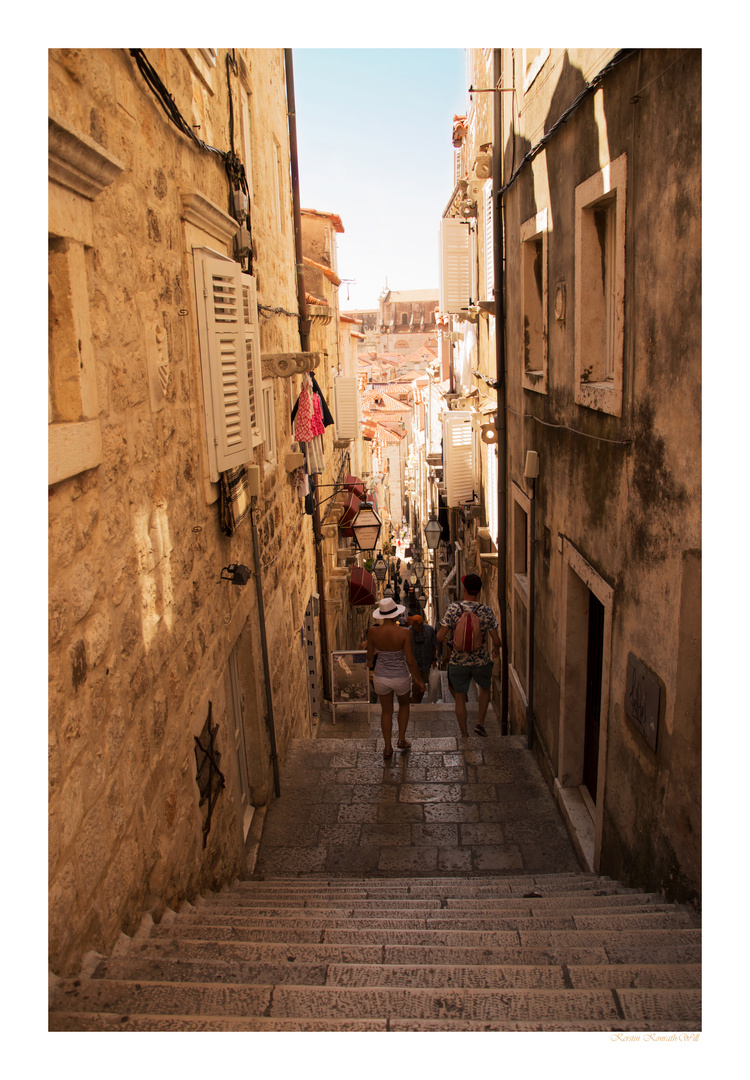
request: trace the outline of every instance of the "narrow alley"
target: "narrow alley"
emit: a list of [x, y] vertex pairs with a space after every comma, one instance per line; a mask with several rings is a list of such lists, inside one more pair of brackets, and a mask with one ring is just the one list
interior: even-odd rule
[[[50, 1031], [668, 1031], [701, 1032], [702, 755], [701, 222], [702, 57], [700, 48], [515, 48], [508, 42], [477, 48], [55, 48], [48, 50], [48, 1014]], [[498, 12], [477, 30], [488, 41], [508, 33]], [[380, 730], [391, 708], [402, 715], [399, 735]]]

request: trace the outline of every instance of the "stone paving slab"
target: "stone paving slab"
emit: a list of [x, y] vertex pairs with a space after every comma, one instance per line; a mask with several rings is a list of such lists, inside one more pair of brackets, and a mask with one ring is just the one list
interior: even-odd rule
[[572, 965], [568, 967], [568, 973], [573, 987], [600, 987], [604, 986], [618, 988], [701, 988], [701, 966], [697, 964], [609, 964], [607, 965]]
[[119, 1011], [116, 1015], [103, 1013], [54, 1013], [50, 1015], [49, 1031], [117, 1031], [130, 1032], [153, 1031], [214, 1032], [384, 1032], [390, 1030], [387, 1018], [369, 1018], [365, 1020], [319, 1020], [312, 1018], [290, 1018], [276, 1017], [272, 1019], [263, 1016], [241, 1017], [214, 1016], [208, 1017], [198, 1017], [174, 1015], [155, 1016], [130, 1014], [123, 1017]]
[[619, 1015], [611, 992], [607, 990], [504, 989], [499, 991], [464, 988], [409, 989], [355, 988], [312, 988], [306, 991], [283, 985], [274, 989], [270, 1015], [352, 1017], [381, 1016], [409, 1018], [426, 1018], [484, 1020], [517, 1020], [553, 1019], [559, 1022], [566, 1020], [617, 1020]]
[[579, 864], [553, 799], [523, 738], [500, 736], [490, 717], [490, 737], [461, 739], [455, 729], [453, 705], [413, 707], [409, 729], [412, 750], [383, 762], [379, 707], [372, 707], [369, 722], [365, 706], [352, 706], [338, 711], [337, 724], [321, 723], [315, 739], [294, 739], [282, 767], [281, 796], [269, 805], [255, 868], [256, 875], [284, 874], [359, 873], [390, 878], [406, 874], [422, 877], [441, 875], [511, 875], [520, 872], [578, 872]]
[[456, 965], [351, 965], [331, 964], [328, 970], [327, 985], [347, 987], [414, 987], [435, 988], [439, 987], [492, 988], [564, 988], [566, 984], [561, 967], [521, 965], [486, 965], [482, 966]]

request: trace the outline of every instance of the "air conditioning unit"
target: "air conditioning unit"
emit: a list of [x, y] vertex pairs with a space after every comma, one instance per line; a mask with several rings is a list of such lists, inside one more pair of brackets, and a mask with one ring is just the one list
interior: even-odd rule
[[492, 155], [485, 153], [479, 153], [474, 162], [474, 170], [475, 176], [479, 179], [485, 180], [491, 178], [492, 174]]

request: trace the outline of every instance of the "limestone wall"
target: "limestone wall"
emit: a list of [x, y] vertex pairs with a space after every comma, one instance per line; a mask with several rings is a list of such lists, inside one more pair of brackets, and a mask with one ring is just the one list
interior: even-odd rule
[[[191, 247], [198, 244], [232, 256], [229, 184], [221, 159], [197, 148], [171, 125], [126, 50], [50, 50], [49, 110], [83, 147], [101, 148], [117, 175], [92, 198], [50, 182], [51, 380], [51, 422], [93, 423], [101, 441], [95, 466], [62, 477], [49, 490], [50, 964], [58, 972], [74, 970], [87, 949], [109, 950], [121, 931], [133, 933], [146, 909], [158, 918], [165, 907], [238, 875], [244, 862], [243, 823], [235, 711], [241, 707], [251, 804], [260, 805], [273, 795], [274, 780], [250, 517], [228, 538], [219, 530], [218, 485], [210, 483]], [[259, 305], [296, 312], [296, 290], [283, 55], [282, 50], [233, 50], [238, 68], [227, 70], [225, 50], [218, 50], [214, 67], [196, 50], [145, 51], [183, 114], [204, 142], [227, 151], [230, 146], [228, 94], [233, 95], [235, 151], [247, 166], [252, 188], [251, 221]], [[286, 380], [273, 380], [279, 464], [267, 467], [261, 445], [253, 451], [263, 478], [256, 511], [275, 731], [280, 766], [291, 734], [307, 732], [309, 714], [301, 627], [306, 603], [315, 587], [311, 528], [283, 462], [291, 441], [291, 392]], [[204, 726], [210, 701], [226, 785], [218, 797], [204, 851], [194, 740]], [[260, 312], [261, 351], [290, 351], [300, 348], [296, 318]], [[63, 378], [76, 378], [70, 350], [53, 347], [67, 334], [93, 378], [96, 408], [70, 405]], [[222, 566], [245, 563], [254, 573], [242, 589], [220, 579]], [[154, 350], [166, 383], [161, 398], [152, 381]], [[186, 192], [199, 194], [204, 214], [186, 211]], [[233, 695], [228, 660], [235, 645], [239, 680]], [[58, 271], [65, 257], [76, 271]]]

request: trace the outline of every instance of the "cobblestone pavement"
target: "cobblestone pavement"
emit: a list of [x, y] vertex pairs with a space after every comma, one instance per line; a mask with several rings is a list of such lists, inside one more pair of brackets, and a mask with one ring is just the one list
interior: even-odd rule
[[[487, 714], [487, 737], [460, 738], [452, 705], [412, 705], [407, 737], [412, 743], [411, 750], [383, 761], [379, 705], [366, 705], [337, 707], [335, 724], [327, 717], [319, 726], [316, 739], [294, 739], [280, 773], [281, 795], [267, 810], [254, 869], [255, 873], [314, 875], [358, 874], [377, 877], [570, 872], [581, 869], [555, 804], [523, 737], [502, 737], [492, 708]], [[469, 703], [469, 730], [473, 731], [476, 706]]]

